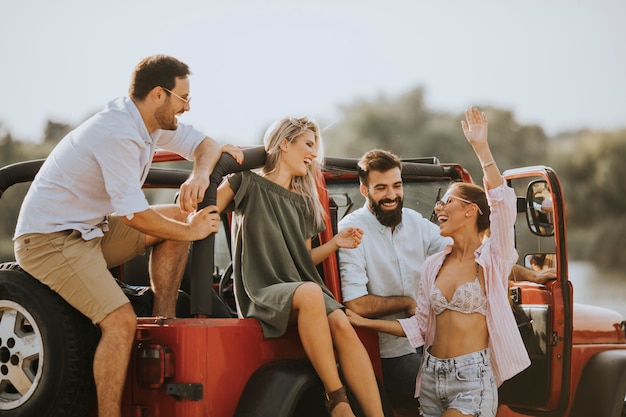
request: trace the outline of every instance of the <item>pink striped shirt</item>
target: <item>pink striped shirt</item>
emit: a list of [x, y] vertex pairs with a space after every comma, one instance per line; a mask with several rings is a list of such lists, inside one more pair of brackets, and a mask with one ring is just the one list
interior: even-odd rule
[[[476, 262], [483, 268], [485, 280], [485, 290], [488, 298], [486, 319], [489, 336], [489, 346], [494, 374], [498, 386], [530, 365], [530, 360], [519, 332], [509, 301], [508, 279], [510, 272], [518, 257], [514, 244], [514, 225], [517, 212], [515, 191], [504, 183], [502, 186], [486, 191], [491, 210], [490, 219], [490, 236], [475, 252]], [[413, 347], [431, 346], [435, 337], [435, 315], [429, 304], [430, 289], [447, 255], [451, 252], [451, 244], [441, 252], [431, 256], [424, 262], [421, 282], [418, 297], [416, 314], [410, 318], [398, 320]], [[419, 396], [421, 375], [418, 374], [415, 397]]]

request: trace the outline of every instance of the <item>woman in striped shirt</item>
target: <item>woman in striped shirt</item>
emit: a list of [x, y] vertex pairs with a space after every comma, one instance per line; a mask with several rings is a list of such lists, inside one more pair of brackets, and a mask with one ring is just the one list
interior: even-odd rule
[[420, 396], [420, 408], [423, 416], [495, 416], [498, 402], [496, 387], [531, 364], [517, 327], [508, 299], [508, 277], [517, 259], [514, 243], [514, 225], [516, 214], [516, 197], [514, 191], [506, 185], [493, 159], [487, 140], [488, 123], [485, 115], [473, 107], [465, 113], [467, 121], [462, 121], [462, 130], [483, 166], [485, 191], [477, 185], [465, 183], [453, 183], [435, 207], [441, 235], [451, 237], [454, 242], [441, 252], [430, 257], [424, 263], [415, 316], [395, 321], [365, 319], [348, 310], [350, 321], [356, 325], [407, 337], [414, 347], [424, 346], [425, 350], [416, 386], [416, 397]]

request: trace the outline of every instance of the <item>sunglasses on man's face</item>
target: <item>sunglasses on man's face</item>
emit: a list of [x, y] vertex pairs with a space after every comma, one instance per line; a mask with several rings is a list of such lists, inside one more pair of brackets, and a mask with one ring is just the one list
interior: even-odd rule
[[174, 96], [182, 101], [183, 101], [185, 106], [190, 106], [191, 97], [190, 96], [187, 98], [186, 99], [177, 94], [170, 90], [164, 87], [161, 87], [161, 88]]

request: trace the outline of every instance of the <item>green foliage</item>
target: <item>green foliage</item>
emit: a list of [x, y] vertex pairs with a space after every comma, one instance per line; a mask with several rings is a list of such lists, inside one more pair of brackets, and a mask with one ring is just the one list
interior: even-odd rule
[[[19, 184], [5, 191], [0, 200], [0, 211], [2, 214], [0, 217], [0, 262], [4, 262], [9, 260], [13, 260], [13, 249], [12, 238], [18, 213], [23, 199], [28, 188], [28, 184]], [[6, 133], [0, 139], [0, 167], [21, 161], [35, 159], [45, 158], [53, 148], [54, 143], [48, 142], [42, 144], [38, 144], [29, 142], [15, 141], [10, 133]]]
[[[464, 114], [452, 114], [430, 111], [424, 104], [424, 89], [417, 88], [402, 96], [396, 102], [383, 97], [371, 103], [361, 101], [343, 108], [343, 121], [335, 125], [324, 134], [325, 138], [326, 153], [330, 155], [349, 157], [358, 157], [368, 150], [374, 148], [382, 148], [406, 157], [435, 156], [443, 162], [458, 162], [467, 168], [475, 179], [482, 175], [480, 167], [462, 132], [460, 121], [464, 118]], [[488, 115], [490, 139], [501, 170], [528, 164], [529, 159], [535, 164], [546, 164], [549, 158], [546, 151], [548, 139], [540, 126], [522, 126], [516, 121], [511, 111], [486, 107], [481, 109]]]
[[48, 121], [45, 128], [44, 133], [44, 143], [50, 143], [55, 144], [59, 142], [64, 136], [72, 130], [72, 126], [64, 123], [59, 123], [51, 121]]
[[13, 163], [25, 160], [44, 158], [48, 155], [56, 143], [46, 143], [40, 144], [29, 142], [15, 141], [10, 133], [6, 133], [3, 137], [0, 138], [0, 167]]
[[570, 247], [583, 259], [588, 259], [601, 266], [612, 267], [626, 267], [626, 258], [624, 251], [626, 247], [626, 221], [623, 216], [626, 211], [626, 184], [622, 180], [626, 175], [626, 129], [612, 132], [578, 132], [567, 137], [558, 139], [553, 147], [552, 158], [553, 166], [558, 173], [561, 180], [566, 198], [566, 214], [569, 227], [581, 231], [575, 236], [583, 237], [570, 242]]
[[569, 219], [575, 223], [585, 227], [592, 225], [603, 219], [617, 217], [621, 217], [626, 210], [626, 184], [622, 180], [626, 175], [626, 129], [621, 131], [596, 133], [582, 132], [574, 140], [576, 144], [574, 151], [561, 153], [555, 159], [555, 167], [562, 178], [563, 186], [571, 197], [569, 201], [572, 208]]
[[28, 189], [28, 184], [17, 184], [5, 192], [0, 200], [0, 205], [2, 213], [0, 220], [0, 262], [10, 261], [14, 260], [13, 251], [13, 245], [12, 238], [22, 201]]
[[626, 266], [626, 220], [622, 217], [617, 216], [604, 220], [600, 220], [592, 234], [592, 244], [588, 254], [588, 258], [593, 260], [596, 264], [606, 266]]
[[423, 101], [423, 90], [418, 88], [401, 97], [397, 102], [389, 101], [386, 97], [381, 97], [375, 102], [371, 103], [360, 101], [341, 109], [343, 113], [343, 121], [324, 132], [324, 141], [328, 155], [351, 157], [358, 157], [368, 150], [377, 147], [381, 147], [399, 154], [405, 154], [421, 141], [425, 126], [432, 115], [425, 107]]

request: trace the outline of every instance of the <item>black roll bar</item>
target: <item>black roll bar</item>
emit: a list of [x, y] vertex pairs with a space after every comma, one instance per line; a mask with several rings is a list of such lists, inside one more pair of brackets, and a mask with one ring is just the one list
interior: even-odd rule
[[[211, 315], [212, 309], [213, 274], [215, 265], [214, 261], [215, 235], [211, 234], [204, 239], [193, 242], [191, 250], [191, 272], [190, 279], [191, 315]], [[260, 167], [264, 165], [266, 158], [266, 153], [263, 146], [257, 146], [243, 149], [244, 159], [243, 164], [239, 165], [231, 155], [223, 153], [216, 165], [211, 175], [211, 181], [203, 200], [199, 205], [199, 209], [216, 204], [217, 188], [224, 176], [230, 174]]]

